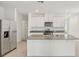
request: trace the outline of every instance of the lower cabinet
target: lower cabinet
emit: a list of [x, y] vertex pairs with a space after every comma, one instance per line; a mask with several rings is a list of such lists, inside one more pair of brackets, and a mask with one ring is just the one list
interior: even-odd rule
[[40, 56], [38, 57], [43, 56], [75, 56], [75, 41], [71, 40], [27, 40], [27, 56]]

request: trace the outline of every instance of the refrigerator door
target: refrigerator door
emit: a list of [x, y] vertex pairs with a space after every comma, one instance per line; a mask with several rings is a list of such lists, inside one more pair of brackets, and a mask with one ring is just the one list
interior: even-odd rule
[[1, 46], [2, 44], [1, 53], [2, 51], [1, 55], [3, 55], [8, 52], [10, 51], [9, 46], [9, 42], [7, 41], [9, 41], [8, 37], [7, 39], [3, 39], [2, 42]]
[[10, 47], [9, 36], [9, 22], [5, 20], [3, 22], [2, 20], [1, 27], [1, 54], [3, 55], [8, 52], [10, 51], [9, 45]]
[[17, 46], [17, 42], [16, 37], [17, 39], [16, 35], [17, 37], [16, 28], [16, 23], [13, 21], [11, 21], [10, 24], [10, 49], [12, 50], [16, 48]]
[[11, 33], [10, 40], [10, 49], [12, 50], [16, 48], [17, 47], [16, 36], [16, 31], [12, 31]]

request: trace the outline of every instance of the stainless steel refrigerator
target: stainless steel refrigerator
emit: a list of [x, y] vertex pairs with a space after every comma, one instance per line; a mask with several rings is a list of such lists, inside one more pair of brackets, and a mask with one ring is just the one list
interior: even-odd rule
[[16, 29], [14, 28], [15, 26], [15, 22], [13, 21], [4, 20], [0, 20], [0, 56], [3, 56], [13, 50], [17, 47], [17, 43], [16, 40], [17, 42], [16, 37]]

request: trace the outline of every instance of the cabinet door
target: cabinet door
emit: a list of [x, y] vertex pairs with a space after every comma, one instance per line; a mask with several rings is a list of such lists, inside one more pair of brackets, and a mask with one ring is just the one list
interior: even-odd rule
[[0, 19], [3, 19], [4, 17], [4, 8], [0, 7]]
[[27, 40], [27, 56], [75, 56], [75, 41], [67, 40]]
[[52, 51], [51, 48], [52, 50], [51, 43], [53, 43], [49, 40], [27, 40], [27, 56], [52, 56]]
[[31, 24], [32, 27], [43, 27], [44, 25], [44, 20], [43, 22], [44, 18], [45, 17], [32, 17]]
[[56, 27], [64, 27], [64, 22], [65, 24], [64, 17], [62, 16], [55, 16], [53, 22], [53, 26]]
[[45, 14], [45, 18], [44, 22], [53, 22], [54, 16], [51, 14]]

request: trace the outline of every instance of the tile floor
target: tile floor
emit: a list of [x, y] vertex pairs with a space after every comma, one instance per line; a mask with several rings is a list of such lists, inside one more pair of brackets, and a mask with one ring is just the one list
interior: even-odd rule
[[17, 44], [17, 49], [16, 49], [4, 56], [5, 57], [26, 57], [26, 41], [22, 41]]

